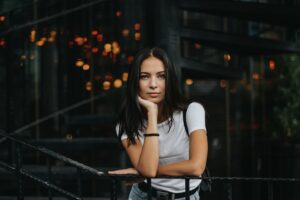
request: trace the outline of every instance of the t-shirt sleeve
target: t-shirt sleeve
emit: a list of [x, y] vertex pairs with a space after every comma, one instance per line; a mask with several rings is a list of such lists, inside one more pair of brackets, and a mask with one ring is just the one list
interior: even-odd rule
[[[119, 130], [119, 124], [117, 124], [115, 128], [116, 133], [119, 138], [119, 133], [120, 135]], [[123, 133], [121, 137], [121, 140], [127, 139], [128, 137], [129, 136], [125, 133]]]
[[188, 107], [186, 114], [186, 119], [189, 132], [189, 134], [196, 130], [201, 129], [206, 131], [205, 118], [205, 111], [203, 107], [200, 103], [192, 102]]

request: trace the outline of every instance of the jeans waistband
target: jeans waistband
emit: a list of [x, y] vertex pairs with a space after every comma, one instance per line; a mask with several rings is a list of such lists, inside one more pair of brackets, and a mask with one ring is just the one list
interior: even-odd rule
[[[154, 197], [157, 197], [159, 199], [169, 199], [182, 198], [186, 196], [186, 192], [178, 193], [174, 193], [162, 190], [159, 190], [152, 187], [151, 189], [153, 198]], [[142, 191], [147, 193], [148, 189], [147, 186], [148, 185], [144, 182], [138, 184], [138, 188]], [[193, 194], [197, 191], [198, 191], [199, 187], [198, 185], [195, 189], [191, 190], [188, 192], [188, 196], [189, 196]]]

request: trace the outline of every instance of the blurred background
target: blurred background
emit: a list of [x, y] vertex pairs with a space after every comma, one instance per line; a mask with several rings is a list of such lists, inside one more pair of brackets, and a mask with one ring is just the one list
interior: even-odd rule
[[[15, 136], [32, 144], [48, 148], [84, 164], [100, 170], [114, 169], [131, 166], [114, 133], [114, 120], [121, 104], [130, 66], [137, 51], [144, 47], [158, 46], [166, 50], [175, 63], [182, 91], [187, 97], [201, 102], [206, 110], [209, 147], [208, 165], [212, 176], [263, 177], [271, 177], [300, 178], [300, 4], [300, 0], [160, 0], [1, 0], [0, 5], [0, 128], [8, 133], [16, 132]], [[203, 194], [203, 199], [288, 199], [295, 200], [300, 198], [300, 182], [273, 182], [270, 193], [270, 185], [260, 181], [213, 181], [212, 192]], [[45, 159], [45, 156], [29, 149], [23, 148], [23, 169], [43, 179], [47, 176], [47, 163], [52, 165], [52, 182], [68, 191], [76, 193], [78, 189], [78, 170], [61, 161]], [[88, 199], [110, 198], [111, 185], [108, 179], [83, 174], [80, 186], [81, 196]], [[16, 199], [16, 194], [19, 189], [15, 175], [0, 165], [0, 199]], [[23, 193], [26, 199], [42, 199], [48, 196], [48, 189], [31, 180], [24, 178]], [[16, 159], [16, 148], [15, 144], [0, 137], [0, 161], [14, 166]], [[130, 188], [120, 181], [117, 186], [119, 198], [126, 198]], [[32, 126], [27, 125], [34, 122]]]

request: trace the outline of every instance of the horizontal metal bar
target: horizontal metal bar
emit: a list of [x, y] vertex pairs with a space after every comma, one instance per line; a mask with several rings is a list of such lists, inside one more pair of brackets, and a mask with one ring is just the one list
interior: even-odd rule
[[[48, 188], [50, 188], [55, 191], [58, 192], [68, 198], [76, 200], [81, 200], [81, 198], [67, 191], [62, 189], [51, 183], [38, 178], [29, 173], [24, 170], [20, 170], [20, 174], [25, 177], [29, 178]], [[15, 168], [15, 167], [9, 165], [1, 161], [0, 162], [0, 166], [9, 171], [14, 172]]]

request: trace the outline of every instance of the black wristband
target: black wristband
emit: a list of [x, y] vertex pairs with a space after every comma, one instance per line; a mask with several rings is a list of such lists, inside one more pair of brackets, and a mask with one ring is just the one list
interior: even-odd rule
[[155, 136], [159, 136], [159, 134], [157, 133], [148, 133], [143, 135], [145, 136], [143, 137], [150, 137]]

